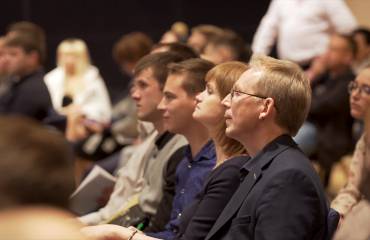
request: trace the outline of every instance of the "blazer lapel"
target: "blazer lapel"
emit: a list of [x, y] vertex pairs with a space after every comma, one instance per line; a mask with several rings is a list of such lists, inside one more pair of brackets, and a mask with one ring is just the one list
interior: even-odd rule
[[214, 235], [229, 219], [235, 214], [240, 207], [244, 200], [259, 178], [261, 174], [261, 170], [260, 168], [256, 168], [249, 172], [243, 182], [237, 190], [216, 221], [209, 233], [206, 239], [210, 239], [210, 237]]
[[276, 156], [290, 147], [296, 145], [292, 139], [288, 136], [284, 135], [279, 137], [275, 140], [266, 146], [263, 151], [254, 158], [251, 159], [242, 167], [249, 172], [239, 187], [216, 221], [206, 238], [206, 240], [210, 239], [218, 230], [234, 216], [241, 206], [243, 202], [256, 183], [263, 177], [262, 172], [266, 165], [268, 165], [274, 158]]

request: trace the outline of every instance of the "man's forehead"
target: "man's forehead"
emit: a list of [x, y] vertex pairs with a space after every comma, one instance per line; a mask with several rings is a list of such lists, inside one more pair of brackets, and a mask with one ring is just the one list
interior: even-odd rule
[[262, 75], [262, 72], [258, 70], [250, 69], [248, 69], [248, 70], [244, 72], [236, 82], [235, 81], [234, 87], [243, 89], [248, 87], [253, 86], [257, 83]]
[[135, 74], [133, 81], [135, 82], [142, 81], [147, 81], [154, 80], [154, 81], [157, 79], [155, 79], [153, 70], [150, 68], [146, 68], [139, 72], [140, 73]]

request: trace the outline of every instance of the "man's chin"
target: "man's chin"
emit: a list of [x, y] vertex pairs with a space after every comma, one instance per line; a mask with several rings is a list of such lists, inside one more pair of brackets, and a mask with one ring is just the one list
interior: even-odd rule
[[233, 131], [231, 126], [227, 126], [227, 128], [225, 130], [225, 135], [230, 138], [233, 138]]

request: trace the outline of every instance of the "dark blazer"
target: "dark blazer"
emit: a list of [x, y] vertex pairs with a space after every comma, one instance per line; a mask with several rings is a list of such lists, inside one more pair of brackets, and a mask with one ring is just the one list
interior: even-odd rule
[[320, 180], [310, 162], [300, 150], [290, 136], [282, 135], [270, 143], [258, 154], [244, 165], [241, 171], [246, 176], [208, 234], [205, 240], [214, 239], [253, 239], [294, 240], [307, 239], [317, 240], [324, 239], [328, 212], [328, 204]]
[[349, 82], [355, 79], [355, 75], [349, 70], [338, 76], [332, 77], [327, 73], [322, 76], [313, 83], [312, 88], [312, 100], [308, 120], [314, 123], [318, 131], [318, 147], [317, 151], [319, 163], [324, 167], [326, 171], [330, 171], [332, 164], [340, 159], [344, 155], [348, 153], [353, 149], [352, 132], [353, 119], [350, 114], [350, 108], [348, 88]]
[[17, 81], [13, 82], [8, 92], [0, 97], [0, 114], [16, 114], [26, 116], [41, 121], [45, 119], [52, 108], [51, 98], [50, 97], [49, 92], [43, 80], [44, 74], [42, 68], [29, 75], [23, 77]]
[[208, 177], [203, 186], [203, 188], [196, 198], [183, 212], [180, 222], [179, 231], [175, 239], [188, 240], [203, 240], [210, 230], [226, 205], [240, 184], [240, 169], [250, 157], [244, 156], [239, 156], [226, 161], [213, 170]]

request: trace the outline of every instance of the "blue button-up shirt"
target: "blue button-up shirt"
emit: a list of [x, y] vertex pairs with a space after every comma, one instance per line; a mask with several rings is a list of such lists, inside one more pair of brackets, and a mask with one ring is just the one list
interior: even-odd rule
[[213, 142], [209, 141], [193, 159], [189, 145], [185, 151], [184, 158], [179, 164], [176, 171], [176, 193], [174, 197], [170, 220], [166, 226], [164, 231], [156, 233], [147, 233], [147, 235], [158, 238], [167, 240], [174, 239], [178, 231], [180, 221], [182, 212], [186, 206], [187, 206], [194, 200], [196, 196], [201, 190], [205, 179], [214, 167], [216, 163], [216, 155]]

